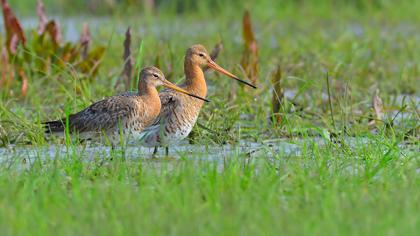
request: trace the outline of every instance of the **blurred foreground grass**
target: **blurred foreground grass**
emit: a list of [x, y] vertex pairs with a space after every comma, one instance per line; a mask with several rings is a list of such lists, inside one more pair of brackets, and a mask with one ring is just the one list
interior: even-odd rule
[[0, 166], [0, 228], [3, 235], [89, 235], [93, 234], [110, 235], [274, 235], [282, 234], [291, 235], [309, 234], [314, 235], [416, 235], [419, 229], [418, 204], [420, 196], [417, 153], [408, 151], [392, 142], [378, 137], [372, 137], [368, 142], [360, 142], [351, 150], [344, 150], [339, 146], [333, 145], [319, 146], [315, 143], [308, 143], [299, 155], [274, 154], [272, 159], [263, 154], [255, 155], [251, 158], [244, 154], [220, 154], [220, 159], [214, 160], [187, 158], [188, 153], [178, 154], [184, 157], [178, 160], [123, 159], [119, 154], [111, 155], [112, 160], [98, 156], [94, 161], [84, 161], [79, 150], [71, 148], [68, 155], [47, 159], [37, 158], [30, 167], [21, 169], [25, 158], [16, 156], [9, 164]]

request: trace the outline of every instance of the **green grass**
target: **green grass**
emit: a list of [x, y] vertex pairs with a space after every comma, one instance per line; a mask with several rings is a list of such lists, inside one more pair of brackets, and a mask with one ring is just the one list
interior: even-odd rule
[[418, 159], [414, 153], [410, 154], [385, 140], [375, 138], [364, 144], [358, 143], [349, 153], [338, 147], [309, 144], [303, 148], [301, 155], [291, 155], [277, 154], [272, 158], [260, 155], [250, 158], [243, 154], [227, 156], [222, 165], [206, 160], [182, 159], [174, 161], [124, 160], [118, 157], [111, 161], [98, 159], [92, 162], [82, 161], [78, 154], [71, 154], [60, 159], [43, 161], [37, 159], [31, 167], [24, 170], [17, 168], [23, 158], [16, 158], [16, 164], [9, 167], [2, 166], [0, 174], [0, 227], [3, 235], [13, 234], [50, 235], [98, 234], [103, 235], [166, 235], [170, 234], [183, 235], [239, 235], [275, 235], [279, 234], [292, 235], [310, 234], [315, 235], [416, 235], [419, 223], [418, 213], [419, 191]]
[[[23, 98], [19, 98], [20, 81], [16, 80], [10, 91], [0, 90], [0, 158], [10, 159], [0, 164], [0, 235], [7, 235], [139, 235], [239, 235], [416, 235], [420, 230], [419, 118], [418, 100], [420, 84], [419, 1], [409, 1], [399, 4], [388, 1], [355, 2], [303, 1], [299, 4], [288, 1], [271, 2], [263, 0], [258, 3], [233, 1], [222, 9], [220, 4], [185, 7], [181, 15], [175, 15], [176, 9], [159, 6], [156, 14], [136, 13], [119, 5], [111, 15], [101, 18], [100, 25], [91, 27], [94, 45], [101, 45], [107, 48], [98, 76], [94, 78], [81, 78], [69, 68], [54, 68], [49, 74], [35, 73], [30, 75], [28, 94]], [[82, 145], [67, 143], [67, 152], [47, 155], [45, 149], [61, 144], [55, 140], [48, 142], [43, 138], [41, 121], [62, 117], [66, 110], [73, 113], [99, 99], [122, 91], [114, 86], [122, 68], [124, 29], [131, 25], [134, 59], [140, 55], [142, 66], [158, 64], [172, 81], [181, 81], [183, 56], [187, 47], [195, 43], [202, 43], [209, 49], [221, 40], [225, 46], [216, 62], [243, 78], [239, 65], [242, 53], [241, 30], [242, 9], [250, 9], [260, 54], [258, 89], [254, 91], [240, 86], [235, 82], [213, 72], [207, 74], [210, 103], [204, 106], [198, 122], [214, 131], [195, 127], [191, 140], [195, 145], [209, 150], [227, 144], [233, 145], [234, 151], [221, 153], [217, 160], [203, 159], [207, 154], [183, 151], [173, 154], [177, 159], [124, 159], [119, 152], [88, 154]], [[269, 122], [271, 107], [271, 77], [277, 66], [282, 68], [282, 86], [285, 91], [296, 91], [295, 99], [285, 101], [280, 109], [284, 122], [278, 126]], [[381, 122], [375, 130], [367, 124], [372, 115], [371, 98], [378, 87], [388, 117], [386, 123], [393, 118], [392, 112], [401, 111], [407, 115], [404, 120], [386, 125]], [[68, 9], [64, 14], [90, 13], [75, 3], [71, 9], [65, 1], [46, 2], [47, 13]], [[266, 143], [273, 139], [296, 144], [300, 152], [292, 154], [278, 151]], [[33, 7], [25, 1], [12, 1], [18, 15], [36, 16]], [[249, 156], [250, 149], [239, 149], [240, 143], [253, 142], [260, 144], [261, 150]], [[327, 94], [326, 71], [330, 76], [331, 102], [335, 126], [332, 121]], [[80, 30], [82, 21], [90, 22], [97, 18], [84, 16], [74, 22]], [[28, 164], [30, 152], [36, 154], [32, 164]], [[394, 98], [401, 95], [408, 96], [404, 102]], [[332, 142], [327, 135], [337, 136]], [[0, 34], [0, 43], [4, 43], [4, 36]]]

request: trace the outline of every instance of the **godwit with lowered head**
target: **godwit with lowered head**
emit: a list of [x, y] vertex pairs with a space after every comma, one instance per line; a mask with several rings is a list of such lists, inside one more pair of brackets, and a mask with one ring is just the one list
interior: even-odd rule
[[[155, 147], [154, 153], [155, 155], [160, 145], [166, 147], [166, 155], [168, 155], [168, 146], [181, 140], [188, 136], [197, 120], [203, 101], [192, 99], [190, 97], [175, 93], [169, 90], [164, 90], [158, 94], [162, 104], [162, 108], [160, 113], [156, 119], [151, 125], [144, 129], [141, 141], [144, 146]], [[202, 67], [209, 67], [229, 77], [256, 89], [254, 85], [242, 80], [215, 63], [210, 57], [204, 46], [200, 45], [192, 45], [187, 51], [184, 60], [184, 64], [185, 82], [179, 87], [195, 95], [205, 98], [207, 94], [207, 87]]]
[[[69, 131], [79, 134], [81, 139], [92, 139], [98, 141], [109, 140], [113, 146], [118, 142], [121, 133], [135, 136], [140, 135], [144, 128], [152, 124], [160, 112], [161, 108], [161, 103], [156, 86], [162, 85], [172, 90], [206, 101], [207, 100], [178, 87], [165, 79], [164, 75], [157, 67], [146, 67], [140, 73], [140, 77], [138, 87], [138, 93], [112, 96], [94, 103], [80, 112], [73, 114], [68, 117], [68, 123]], [[47, 133], [62, 133], [66, 128], [66, 118], [58, 120], [45, 122]]]

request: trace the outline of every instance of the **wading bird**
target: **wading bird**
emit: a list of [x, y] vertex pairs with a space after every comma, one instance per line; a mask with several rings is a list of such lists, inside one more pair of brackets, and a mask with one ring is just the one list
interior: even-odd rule
[[[169, 90], [164, 90], [158, 94], [162, 103], [162, 108], [160, 113], [152, 125], [144, 129], [141, 141], [144, 146], [155, 147], [153, 154], [156, 154], [160, 145], [166, 148], [166, 155], [168, 155], [169, 150], [168, 146], [181, 140], [188, 136], [197, 120], [203, 102], [184, 95], [175, 93]], [[251, 87], [256, 88], [254, 85], [242, 80], [215, 63], [210, 57], [204, 46], [200, 45], [194, 45], [187, 49], [184, 61], [185, 82], [180, 87], [184, 90], [201, 97], [205, 98], [207, 94], [207, 87], [202, 67], [207, 67], [211, 68]]]
[[137, 93], [133, 94], [118, 95], [109, 97], [94, 103], [80, 112], [70, 115], [66, 121], [66, 118], [54, 121], [45, 122], [46, 133], [63, 133], [66, 129], [66, 122], [70, 133], [77, 133], [81, 139], [89, 139], [97, 141], [109, 141], [113, 146], [117, 144], [121, 133], [125, 135], [129, 135], [135, 138], [142, 132], [144, 128], [152, 124], [159, 114], [161, 110], [161, 102], [156, 87], [161, 85], [173, 90], [187, 95], [204, 101], [209, 101], [178, 87], [165, 79], [164, 75], [157, 67], [146, 67], [140, 72], [140, 76]]

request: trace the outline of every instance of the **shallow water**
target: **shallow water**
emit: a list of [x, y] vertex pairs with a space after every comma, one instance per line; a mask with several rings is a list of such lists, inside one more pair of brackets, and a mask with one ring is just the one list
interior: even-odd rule
[[173, 169], [173, 161], [189, 159], [195, 162], [203, 161], [215, 164], [219, 170], [223, 170], [225, 161], [236, 156], [242, 156], [246, 158], [256, 157], [271, 158], [275, 156], [282, 156], [286, 157], [299, 155], [301, 151], [301, 146], [297, 143], [277, 140], [261, 144], [248, 142], [237, 145], [228, 145], [207, 147], [198, 145], [190, 145], [185, 142], [170, 149], [170, 153], [167, 158], [163, 149], [161, 148], [157, 156], [153, 157], [153, 148], [136, 147], [132, 146], [126, 147], [124, 154], [121, 149], [112, 150], [107, 146], [73, 146], [68, 149], [63, 145], [54, 145], [42, 147], [18, 147], [0, 148], [0, 168], [7, 168], [12, 167], [18, 170], [27, 170], [35, 163], [43, 163], [49, 160], [60, 159], [69, 159], [76, 158], [81, 161], [88, 162], [95, 162], [93, 161], [105, 162], [111, 158], [123, 158], [133, 160], [149, 160], [152, 167], [159, 169], [161, 165], [165, 164], [166, 168]]
[[[221, 164], [225, 159], [233, 156], [275, 158], [281, 158], [301, 156], [303, 148], [310, 149], [315, 146], [321, 147], [330, 142], [320, 137], [312, 137], [314, 138], [298, 139], [293, 141], [286, 139], [275, 139], [263, 141], [262, 143], [250, 142], [242, 142], [236, 145], [209, 146], [199, 145], [190, 145], [185, 141], [178, 145], [171, 147], [169, 157], [174, 160], [183, 158], [216, 162]], [[121, 149], [112, 150], [109, 146], [97, 145], [84, 145], [72, 146], [68, 148], [64, 145], [54, 145], [39, 147], [26, 146], [22, 147], [15, 146], [11, 146], [7, 148], [0, 148], [0, 165], [8, 165], [17, 161], [22, 161], [26, 163], [32, 163], [36, 160], [44, 161], [48, 159], [77, 157], [84, 161], [91, 161], [99, 159], [106, 159], [111, 157], [133, 159], [146, 159], [165, 160], [164, 148], [160, 148], [156, 158], [152, 157], [153, 148], [148, 148], [137, 146], [129, 146], [125, 148], [124, 155]], [[347, 146], [353, 148], [367, 144], [375, 140], [367, 138], [359, 138], [347, 137], [345, 140]], [[414, 144], [403, 143], [398, 146], [404, 150], [404, 152], [418, 152], [420, 148]], [[340, 147], [340, 144], [334, 143]]]
[[[236, 155], [244, 154], [249, 156], [263, 153], [266, 155], [272, 153], [282, 153], [286, 155], [299, 154], [299, 144], [277, 140], [266, 142], [262, 144], [250, 142], [244, 142], [238, 145], [233, 145], [213, 146], [209, 147], [197, 145], [190, 145], [184, 142], [180, 145], [174, 146], [170, 148], [170, 156], [174, 158], [180, 158], [184, 157], [191, 158], [203, 158], [209, 160], [213, 160]], [[68, 149], [63, 145], [50, 145], [52, 146], [39, 147], [35, 148], [30, 146], [22, 147], [13, 146], [6, 148], [0, 148], [0, 163], [4, 163], [18, 157], [30, 159], [42, 158], [68, 157], [75, 153], [86, 160], [90, 160], [93, 158], [103, 158], [111, 156], [112, 151], [121, 153], [121, 150], [111, 150], [110, 147], [101, 145], [73, 146]], [[125, 148], [125, 157], [134, 159], [141, 158], [152, 158], [153, 148], [131, 146]], [[161, 147], [157, 157], [164, 157], [164, 149]]]
[[[318, 150], [327, 145], [333, 145], [340, 150], [342, 146], [341, 143], [331, 142], [320, 137], [312, 137], [314, 138], [298, 139], [294, 141], [283, 139], [275, 139], [263, 141], [262, 143], [248, 142], [242, 142], [237, 145], [209, 146], [190, 145], [186, 142], [171, 148], [169, 156], [166, 157], [162, 148], [156, 157], [152, 156], [153, 148], [135, 147], [126, 147], [124, 155], [122, 150], [111, 150], [111, 148], [106, 146], [73, 146], [68, 149], [63, 145], [53, 145], [42, 147], [18, 147], [0, 148], [0, 169], [10, 169], [20, 171], [30, 170], [35, 163], [39, 166], [52, 166], [47, 164], [52, 160], [72, 161], [79, 161], [101, 166], [111, 164], [112, 159], [121, 158], [130, 161], [135, 161], [142, 160], [146, 167], [162, 173], [175, 170], [180, 162], [187, 160], [192, 161], [193, 165], [198, 165], [204, 162], [216, 167], [217, 171], [221, 172], [228, 166], [231, 160], [243, 159], [247, 163], [261, 163], [264, 165], [270, 163], [277, 166], [278, 161], [287, 164], [287, 160], [304, 157], [311, 159], [314, 150]], [[350, 176], [358, 175], [360, 171], [365, 170], [365, 157], [354, 154], [351, 161], [346, 162], [340, 167], [344, 173]], [[365, 146], [376, 145], [378, 141], [373, 139], [360, 137], [356, 138], [351, 137], [347, 137], [344, 142], [346, 147], [355, 150]], [[405, 143], [398, 144], [401, 159], [412, 158], [414, 153], [420, 153], [419, 144]], [[339, 159], [346, 158], [344, 152], [338, 151], [333, 154], [335, 158]], [[255, 170], [258, 174], [260, 166], [256, 166]], [[333, 160], [330, 160], [327, 165], [333, 165]], [[384, 155], [388, 148], [384, 147]], [[380, 172], [378, 174], [375, 178], [379, 178]], [[261, 160], [265, 162], [257, 162]], [[306, 165], [304, 161], [302, 165]], [[418, 173], [420, 175], [420, 167]]]

